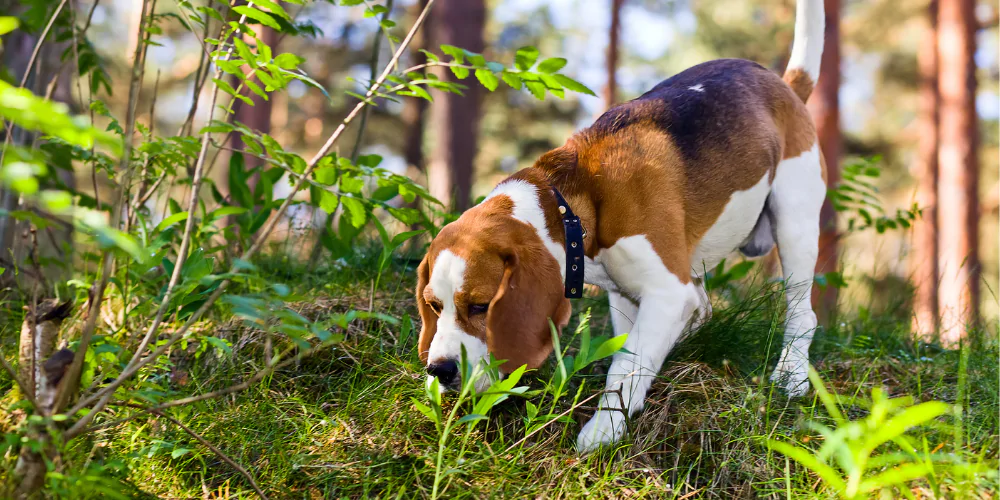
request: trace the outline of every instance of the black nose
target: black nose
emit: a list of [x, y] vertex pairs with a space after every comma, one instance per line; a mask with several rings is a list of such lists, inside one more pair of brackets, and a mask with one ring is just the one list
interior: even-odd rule
[[457, 380], [459, 369], [457, 362], [453, 360], [446, 360], [441, 362], [433, 363], [427, 366], [427, 372], [438, 379], [440, 383], [447, 386], [457, 382]]

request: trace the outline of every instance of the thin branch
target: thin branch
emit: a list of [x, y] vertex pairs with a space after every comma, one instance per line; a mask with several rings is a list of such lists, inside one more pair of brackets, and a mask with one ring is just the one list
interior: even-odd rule
[[29, 391], [26, 383], [20, 379], [15, 370], [11, 367], [2, 353], [0, 353], [0, 363], [4, 369], [12, 379], [18, 387], [24, 398], [28, 400], [36, 411], [41, 411], [40, 407], [37, 402], [34, 396], [34, 391]]
[[[166, 311], [176, 290], [176, 286], [180, 279], [182, 268], [190, 246], [193, 233], [196, 212], [199, 200], [199, 195], [207, 152], [211, 142], [211, 131], [206, 131], [202, 137], [202, 145], [195, 166], [188, 206], [188, 217], [185, 223], [185, 229], [177, 255], [177, 259], [163, 298], [154, 319], [125, 369], [125, 371], [138, 363], [143, 353], [154, 337], [165, 316]], [[218, 84], [212, 86], [212, 93], [209, 116], [209, 123], [214, 115], [216, 101], [218, 96]], [[222, 70], [221, 65], [217, 65], [215, 80], [221, 77]], [[229, 60], [234, 48], [230, 47], [223, 60]], [[247, 18], [245, 14], [239, 19], [239, 24], [243, 24]], [[239, 31], [234, 31], [234, 38]], [[253, 6], [251, 1], [248, 5]]]
[[[429, 0], [424, 9], [380, 76], [370, 87], [363, 100], [358, 102], [312, 159], [291, 192], [261, 230], [259, 239], [242, 255], [241, 260], [246, 261], [259, 251], [293, 201], [295, 194], [302, 190], [307, 180], [319, 163], [328, 153], [350, 123], [370, 101], [370, 99], [386, 79], [428, 14], [435, 0]], [[177, 341], [183, 337], [195, 322], [210, 309], [231, 283], [231, 279], [224, 279], [206, 300], [171, 337], [157, 347], [150, 355], [135, 362], [145, 347], [136, 351], [136, 355], [117, 378], [102, 390], [80, 401], [69, 413], [74, 415], [96, 401], [98, 402], [65, 433], [68, 440], [80, 433], [104, 407], [109, 401], [116, 389], [133, 376], [143, 367], [159, 357]], [[188, 229], [193, 223], [193, 217], [188, 217]], [[203, 142], [203, 155], [208, 141]], [[181, 268], [178, 262], [174, 270]]]
[[267, 496], [248, 472], [239, 464], [196, 432], [178, 420], [167, 414], [157, 409], [143, 407], [139, 405], [127, 404], [127, 406], [141, 410], [164, 418], [172, 422], [198, 441], [200, 443], [211, 450], [212, 452], [239, 472], [251, 485], [260, 498], [267, 500]]
[[[142, 69], [135, 67], [145, 63], [141, 59], [147, 10], [150, 0], [143, 0], [141, 17], [138, 28], [138, 38], [140, 42], [136, 47], [128, 100], [124, 141], [124, 146], [119, 168], [124, 174], [120, 196], [114, 206], [111, 216], [111, 228], [118, 229], [121, 223], [122, 211], [127, 201], [132, 174], [132, 170], [129, 165], [131, 156], [135, 123], [135, 114], [141, 81]], [[109, 251], [104, 254], [101, 278], [93, 287], [89, 307], [88, 316], [83, 328], [76, 354], [65, 375], [68, 380], [60, 386], [53, 409], [57, 411], [65, 407], [68, 402], [72, 392], [76, 390], [82, 370], [84, 359], [97, 324], [97, 320], [100, 315], [100, 305], [114, 265], [115, 252]]]

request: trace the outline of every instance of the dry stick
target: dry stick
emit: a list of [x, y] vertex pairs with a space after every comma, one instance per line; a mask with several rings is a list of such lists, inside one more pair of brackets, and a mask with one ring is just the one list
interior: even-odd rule
[[0, 364], [12, 379], [18, 387], [24, 398], [28, 400], [37, 411], [40, 407], [35, 399], [33, 391], [28, 391], [28, 385], [23, 381], [20, 378], [14, 369], [10, 366], [5, 357], [1, 352], [0, 354]]
[[[148, 200], [147, 191], [148, 182], [147, 175], [148, 169], [151, 162], [152, 154], [147, 154], [140, 172], [140, 183], [136, 192], [137, 195], [134, 203], [129, 211], [129, 216], [126, 220], [124, 232], [128, 233], [130, 228], [135, 221], [139, 208]], [[160, 71], [157, 70], [149, 111], [149, 134], [152, 138], [155, 128], [155, 109], [158, 93], [158, 88], [160, 77]], [[157, 180], [154, 184], [154, 189], [149, 189], [150, 192], [154, 191], [164, 176], [159, 176]]]
[[[67, 383], [61, 384], [53, 407], [57, 412], [68, 403], [72, 391], [76, 389], [82, 369], [85, 355], [95, 330], [105, 289], [109, 281], [114, 263], [114, 251], [106, 251], [102, 264], [102, 273], [101, 278], [94, 289], [90, 301], [90, 307], [77, 350], [73, 360], [66, 372]], [[119, 168], [124, 174], [120, 196], [113, 208], [111, 227], [117, 229], [121, 223], [121, 215], [128, 196], [128, 187], [131, 181], [132, 171], [129, 167], [135, 122], [135, 113], [138, 99], [141, 71], [133, 66], [127, 109], [124, 146]], [[142, 9], [143, 14], [138, 27], [140, 41], [144, 28], [147, 8], [150, 0], [143, 0]], [[137, 45], [134, 60], [140, 65], [139, 57], [143, 43]]]
[[[164, 318], [166, 311], [175, 292], [192, 238], [195, 219], [194, 215], [197, 209], [199, 199], [198, 195], [203, 178], [203, 172], [211, 137], [211, 131], [206, 131], [202, 137], [202, 145], [195, 166], [188, 206], [188, 216], [185, 223], [185, 228], [175, 264], [165, 293], [154, 319], [133, 356], [126, 367], [126, 371], [137, 363], [155, 335]], [[212, 87], [209, 116], [209, 122], [214, 114], [215, 106], [218, 95], [218, 84]], [[217, 65], [215, 79], [218, 80], [221, 76], [222, 70], [221, 66]], [[228, 60], [233, 51], [231, 46], [223, 60]], [[245, 13], [239, 20], [240, 24], [244, 23], [247, 17]], [[238, 31], [234, 31], [234, 37]], [[252, 2], [248, 3], [252, 7]]]
[[[321, 159], [325, 157], [347, 126], [367, 104], [389, 75], [392, 69], [422, 23], [434, 2], [430, 0], [380, 76], [372, 85], [364, 97], [352, 110], [312, 159], [289, 195], [265, 225], [261, 232], [261, 236], [240, 258], [245, 261], [257, 253], [292, 202], [295, 194], [301, 190]], [[74, 415], [96, 401], [98, 402], [66, 432], [66, 438], [71, 439], [80, 433], [106, 405], [115, 390], [144, 366], [160, 356], [178, 340], [184, 336], [195, 322], [212, 307], [231, 282], [230, 278], [222, 281], [201, 307], [192, 314], [184, 325], [147, 357], [134, 364], [130, 362], [118, 377], [102, 390], [80, 401], [69, 413]], [[137, 350], [137, 356], [142, 352]]]
[[262, 499], [267, 500], [268, 498], [258, 485], [250, 474], [240, 465], [197, 433], [178, 420], [156, 409], [143, 407], [139, 405], [127, 404], [126, 406], [139, 409], [164, 418], [172, 422], [194, 438], [200, 443], [208, 448], [221, 459], [237, 470], [251, 485], [255, 491]]

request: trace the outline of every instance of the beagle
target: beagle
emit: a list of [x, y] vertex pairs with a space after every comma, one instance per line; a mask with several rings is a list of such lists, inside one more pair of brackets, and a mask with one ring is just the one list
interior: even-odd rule
[[[480, 204], [440, 230], [418, 268], [417, 303], [422, 322], [418, 352], [430, 375], [438, 378], [443, 387], [455, 388], [460, 382], [458, 363], [463, 345], [471, 362], [494, 358], [506, 360], [500, 371], [539, 367], [552, 351], [549, 318], [559, 327], [567, 325], [571, 312], [569, 297], [580, 297], [584, 281], [607, 289], [615, 334], [629, 333], [623, 350], [613, 356], [606, 387], [622, 393], [603, 397], [599, 409], [578, 435], [577, 448], [585, 452], [623, 437], [625, 412], [631, 415], [643, 408], [645, 395], [667, 354], [687, 327], [705, 320], [712, 310], [699, 278], [737, 248], [746, 256], [761, 256], [778, 245], [788, 305], [782, 357], [771, 378], [793, 396], [807, 392], [808, 351], [817, 320], [809, 300], [818, 251], [819, 215], [826, 192], [826, 174], [814, 126], [804, 103], [818, 78], [824, 33], [823, 0], [797, 0], [794, 43], [784, 78], [751, 61], [727, 59], [704, 62], [667, 79], [637, 99], [611, 108], [589, 127], [502, 182]], [[480, 391], [491, 381], [479, 380]]]

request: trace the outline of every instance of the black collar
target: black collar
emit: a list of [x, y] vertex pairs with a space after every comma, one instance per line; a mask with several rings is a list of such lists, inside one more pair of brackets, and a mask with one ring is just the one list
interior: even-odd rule
[[584, 240], [586, 232], [582, 225], [579, 217], [574, 214], [569, 205], [558, 190], [554, 186], [550, 189], [556, 198], [564, 227], [565, 237], [566, 265], [564, 286], [565, 286], [565, 298], [582, 298], [585, 273], [584, 268]]

